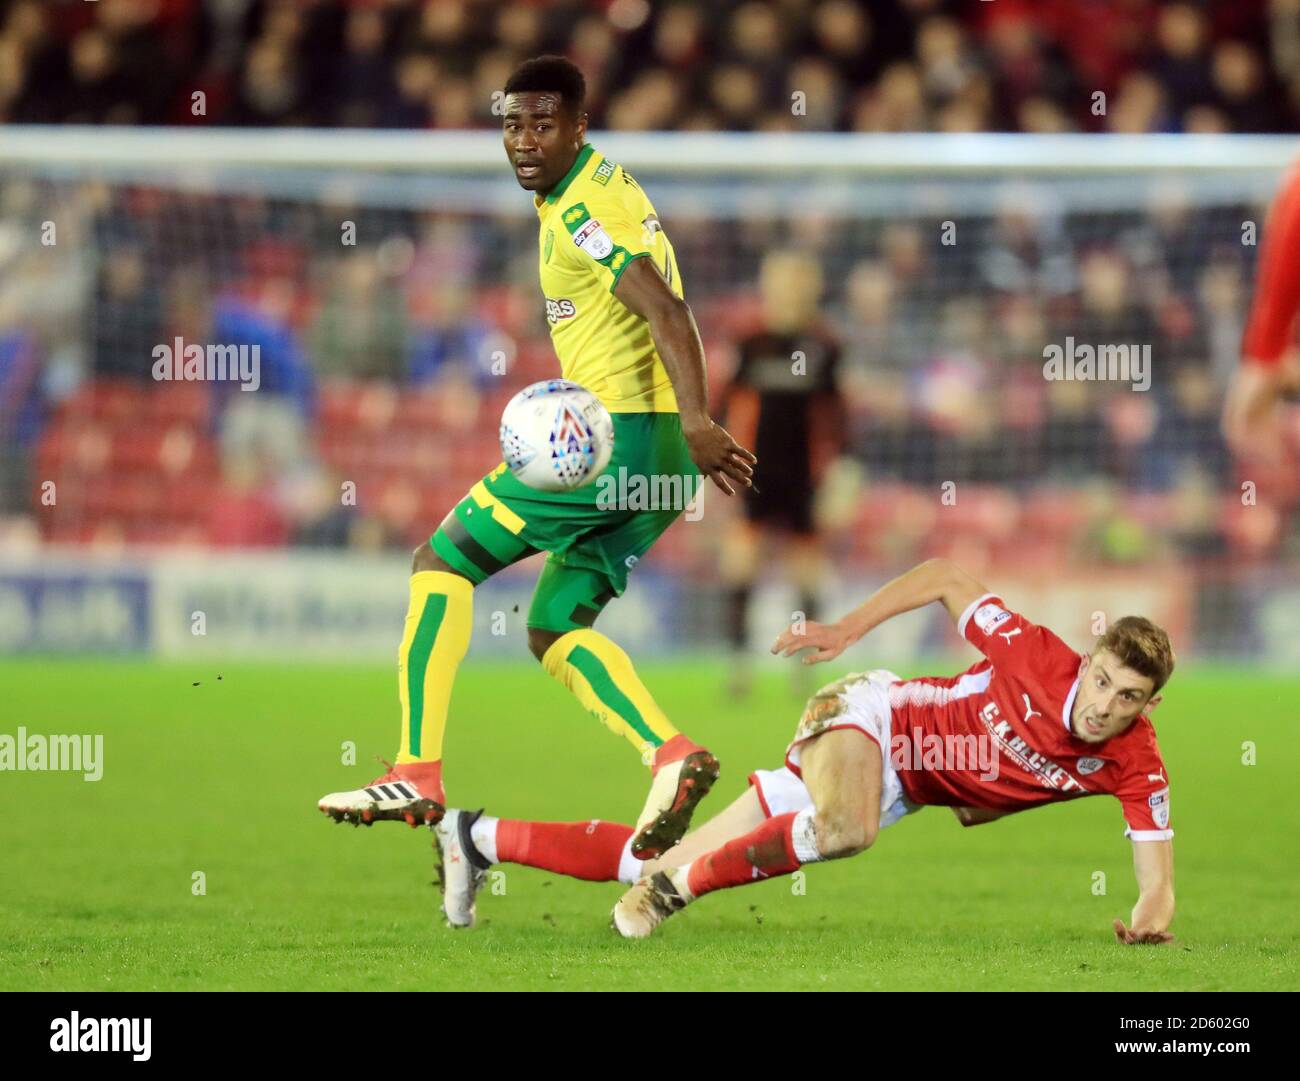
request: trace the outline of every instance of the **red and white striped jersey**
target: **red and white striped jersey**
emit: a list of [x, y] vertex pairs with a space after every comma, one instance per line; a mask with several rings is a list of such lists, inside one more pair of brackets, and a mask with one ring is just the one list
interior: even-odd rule
[[891, 758], [908, 798], [918, 803], [1015, 811], [1044, 803], [1106, 793], [1121, 801], [1129, 838], [1136, 840], [1171, 839], [1168, 779], [1150, 720], [1141, 715], [1126, 731], [1099, 744], [1075, 738], [1068, 723], [1087, 657], [1070, 648], [1054, 633], [1007, 609], [999, 596], [987, 594], [972, 602], [960, 618], [959, 631], [985, 658], [955, 677], [919, 677], [892, 683], [888, 688], [891, 710]]

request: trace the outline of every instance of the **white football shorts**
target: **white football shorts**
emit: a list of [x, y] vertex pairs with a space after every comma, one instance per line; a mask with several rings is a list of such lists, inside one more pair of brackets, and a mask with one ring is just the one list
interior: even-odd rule
[[879, 828], [884, 828], [922, 807], [906, 798], [890, 753], [891, 713], [887, 690], [889, 684], [901, 678], [885, 669], [849, 675], [819, 690], [808, 702], [786, 753], [785, 765], [775, 770], [757, 770], [748, 777], [757, 792], [765, 814], [770, 817], [814, 807], [812, 798], [800, 775], [800, 747], [810, 739], [836, 729], [858, 729], [881, 749], [882, 781]]

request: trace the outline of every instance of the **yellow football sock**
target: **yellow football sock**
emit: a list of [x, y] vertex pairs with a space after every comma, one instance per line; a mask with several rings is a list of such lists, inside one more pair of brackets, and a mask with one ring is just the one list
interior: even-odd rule
[[543, 668], [575, 695], [584, 707], [615, 733], [626, 737], [649, 763], [654, 751], [678, 733], [638, 677], [628, 655], [610, 639], [595, 630], [585, 628], [567, 632], [548, 648], [542, 659]]
[[472, 624], [472, 584], [464, 577], [441, 571], [422, 571], [411, 576], [410, 602], [399, 652], [399, 693], [402, 710], [401, 742], [396, 762], [400, 764], [440, 760], [451, 691], [458, 665], [467, 652]]

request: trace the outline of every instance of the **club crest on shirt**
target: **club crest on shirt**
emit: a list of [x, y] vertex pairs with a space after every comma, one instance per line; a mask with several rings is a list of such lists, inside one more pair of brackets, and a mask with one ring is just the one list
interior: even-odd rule
[[997, 604], [990, 602], [982, 605], [975, 611], [973, 619], [977, 626], [985, 636], [991, 635], [996, 628], [1011, 618], [1011, 614]]
[[1077, 772], [1082, 775], [1088, 775], [1096, 772], [1102, 768], [1105, 764], [1103, 759], [1092, 757], [1084, 757], [1077, 760]]

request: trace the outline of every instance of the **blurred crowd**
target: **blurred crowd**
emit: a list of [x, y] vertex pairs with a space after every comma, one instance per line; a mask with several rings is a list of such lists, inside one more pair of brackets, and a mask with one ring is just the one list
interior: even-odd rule
[[[457, 215], [342, 196], [279, 198], [4, 176], [0, 188], [0, 511], [56, 540], [397, 546], [419, 541], [495, 457], [495, 416], [514, 389], [556, 371], [537, 294], [535, 225], [525, 216]], [[667, 0], [95, 0], [0, 0], [0, 122], [438, 128], [494, 128], [500, 87], [519, 60], [548, 50], [570, 56], [587, 74], [593, 127], [616, 129], [915, 131], [1300, 131], [1300, 0], [1159, 3], [1154, 0]], [[1262, 210], [1175, 184], [1136, 185], [1124, 211], [1062, 209], [1047, 186], [1007, 182], [978, 214], [937, 188], [927, 212], [753, 213], [736, 222], [700, 210], [672, 214], [671, 231], [719, 392], [734, 362], [734, 343], [764, 321], [758, 268], [780, 247], [810, 254], [823, 269], [826, 328], [842, 340], [850, 453], [831, 475], [822, 509], [856, 557], [883, 560], [923, 553], [944, 540], [931, 493], [948, 480], [988, 496], [973, 503], [980, 536], [1025, 550], [1019, 526], [1057, 497], [1049, 534], [1076, 557], [1116, 560], [1276, 553], [1288, 530], [1276, 513], [1232, 514], [1238, 484], [1217, 432], [1221, 391], [1236, 362], [1255, 251], [1240, 230]], [[152, 373], [154, 348], [177, 340], [258, 346], [260, 392], [207, 385], [159, 385]], [[1043, 347], [1067, 342], [1150, 346], [1151, 390], [1043, 379]], [[65, 477], [57, 512], [32, 514], [36, 479]], [[355, 221], [361, 244], [339, 246], [338, 221]], [[46, 221], [58, 221], [58, 244], [29, 244]], [[944, 244], [944, 219], [961, 218], [961, 243]]]
[[[502, 217], [75, 182], [21, 180], [2, 185], [0, 256], [0, 510], [39, 523], [46, 540], [393, 546], [417, 544], [497, 457], [496, 419], [505, 400], [525, 383], [557, 373], [536, 281], [536, 226], [526, 217]], [[757, 274], [767, 252], [791, 247], [814, 256], [825, 270], [821, 311], [844, 347], [839, 382], [848, 404], [850, 452], [828, 484], [824, 510], [852, 556], [885, 562], [933, 551], [951, 530], [934, 516], [935, 492], [947, 481], [986, 495], [974, 534], [1028, 558], [1019, 524], [1040, 496], [1055, 506], [1050, 554], [1129, 563], [1170, 555], [1272, 557], [1285, 542], [1287, 525], [1273, 509], [1245, 515], [1217, 426], [1223, 385], [1236, 363], [1255, 249], [1241, 242], [1241, 222], [1259, 218], [1261, 208], [1222, 202], [1203, 206], [1179, 183], [1136, 187], [1130, 210], [1062, 212], [1043, 187], [1017, 181], [1002, 188], [991, 213], [963, 217], [961, 243], [945, 245], [942, 201], [933, 215], [752, 216], [741, 223], [675, 214], [671, 232], [706, 346], [715, 401], [734, 363], [734, 344], [765, 318]], [[259, 345], [262, 385], [255, 395], [217, 385], [162, 386], [153, 378], [154, 348], [175, 341]], [[1044, 345], [1076, 343], [1150, 346], [1150, 388], [1044, 379]], [[80, 478], [52, 513], [37, 506], [43, 476]], [[57, 247], [19, 243], [53, 218], [62, 231]], [[340, 247], [338, 221], [355, 220], [364, 243]], [[347, 482], [360, 486], [359, 502], [339, 498]], [[673, 531], [665, 551], [691, 531]]]
[[616, 129], [922, 131], [1294, 132], [1300, 129], [1300, 0], [811, 0], [95, 0], [5, 0], [0, 3], [0, 123], [274, 125], [454, 129], [496, 126], [497, 94], [518, 61], [545, 51], [564, 53], [587, 74], [593, 127]]

